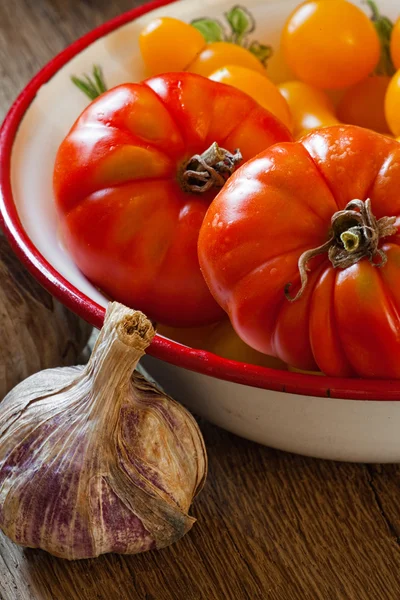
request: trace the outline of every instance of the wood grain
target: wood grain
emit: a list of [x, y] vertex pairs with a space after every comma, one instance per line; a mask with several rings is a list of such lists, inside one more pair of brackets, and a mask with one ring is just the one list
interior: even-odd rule
[[[163, 551], [128, 557], [109, 555], [95, 560], [70, 563], [52, 557], [41, 551], [20, 549], [0, 535], [0, 600], [349, 600], [398, 600], [400, 596], [400, 488], [400, 469], [396, 466], [372, 466], [343, 464], [308, 459], [268, 449], [235, 437], [201, 421], [209, 454], [210, 471], [206, 487], [191, 511], [198, 520], [191, 532], [176, 545]], [[1, 0], [0, 5], [0, 117], [4, 116], [13, 99], [37, 70], [66, 45], [98, 24], [140, 3], [129, 0]]]

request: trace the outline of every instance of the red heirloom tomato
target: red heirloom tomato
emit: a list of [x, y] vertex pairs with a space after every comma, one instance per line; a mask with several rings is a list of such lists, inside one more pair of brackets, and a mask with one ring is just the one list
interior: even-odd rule
[[317, 130], [294, 143], [277, 144], [243, 165], [232, 177], [210, 206], [203, 223], [199, 238], [199, 258], [203, 273], [213, 295], [227, 312], [236, 331], [244, 341], [259, 351], [276, 356], [294, 367], [310, 371], [320, 370], [332, 376], [353, 376], [387, 378], [400, 378], [400, 216], [400, 144], [380, 134], [353, 126], [333, 126]]
[[160, 322], [176, 326], [195, 326], [218, 320], [223, 313], [209, 292], [200, 272], [197, 254], [198, 233], [208, 206], [240, 159], [248, 160], [273, 143], [291, 138], [285, 126], [248, 96], [235, 88], [190, 73], [174, 73], [148, 79], [144, 82], [121, 85], [103, 94], [89, 105], [76, 122], [60, 147], [56, 159], [54, 175], [54, 189], [61, 222], [62, 233], [69, 251], [80, 269], [90, 280], [112, 298], [141, 310]]

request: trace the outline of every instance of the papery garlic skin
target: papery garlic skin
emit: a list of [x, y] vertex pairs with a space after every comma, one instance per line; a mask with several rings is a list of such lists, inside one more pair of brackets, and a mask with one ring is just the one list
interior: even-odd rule
[[79, 355], [89, 339], [92, 327], [70, 311], [55, 299], [30, 275], [12, 252], [6, 240], [0, 232], [0, 400], [18, 383], [35, 372], [52, 367], [70, 365], [76, 363]]
[[106, 552], [135, 553], [168, 545], [183, 536], [191, 527], [194, 521], [187, 513], [193, 498], [202, 487], [206, 475], [207, 461], [203, 440], [195, 420], [184, 408], [137, 374], [131, 377], [132, 370], [155, 334], [151, 324], [142, 313], [129, 310], [115, 302], [108, 307], [105, 323], [87, 366], [47, 370], [33, 376], [17, 386], [0, 404], [0, 528], [15, 542], [25, 546], [41, 548], [57, 556], [72, 559], [94, 557]]

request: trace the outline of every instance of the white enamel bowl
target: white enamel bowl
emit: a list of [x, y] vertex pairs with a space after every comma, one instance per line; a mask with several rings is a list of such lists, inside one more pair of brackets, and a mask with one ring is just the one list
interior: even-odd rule
[[[105, 24], [74, 44], [54, 59], [27, 86], [8, 114], [0, 134], [0, 206], [4, 230], [17, 254], [42, 284], [70, 308], [97, 326], [101, 326], [107, 299], [84, 278], [59, 242], [52, 192], [52, 170], [57, 147], [87, 103], [83, 95], [70, 84], [70, 75], [88, 72], [94, 63], [102, 64], [110, 86], [130, 80], [141, 80], [144, 75], [137, 41], [139, 32], [146, 23], [157, 15], [175, 16], [188, 21], [199, 16], [221, 17], [234, 3], [226, 0], [182, 0], [174, 3], [160, 2], [148, 4]], [[400, 381], [374, 381], [334, 379], [283, 372], [229, 361], [206, 352], [188, 348], [157, 335], [144, 364], [146, 369], [167, 391], [194, 411], [218, 425], [246, 438], [281, 449], [318, 457], [362, 462], [395, 462], [400, 460]], [[298, 1], [248, 0], [243, 2], [253, 14], [257, 25], [254, 37], [273, 46], [275, 54], [269, 66], [271, 79], [284, 78], [279, 50], [279, 33], [287, 16]], [[397, 0], [379, 0], [380, 9], [393, 19], [399, 11]]]

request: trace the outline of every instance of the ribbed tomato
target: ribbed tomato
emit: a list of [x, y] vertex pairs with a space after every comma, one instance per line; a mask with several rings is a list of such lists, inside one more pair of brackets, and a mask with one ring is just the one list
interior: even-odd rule
[[333, 126], [317, 130], [296, 142], [275, 145], [238, 169], [212, 203], [206, 215], [199, 237], [199, 259], [204, 276], [215, 298], [228, 313], [235, 329], [242, 339], [257, 350], [276, 356], [294, 367], [311, 371], [319, 369], [328, 375], [391, 378], [400, 378], [400, 213], [400, 144], [382, 135], [354, 126]]
[[61, 220], [61, 230], [69, 251], [80, 269], [93, 283], [114, 299], [141, 310], [162, 323], [178, 326], [192, 326], [217, 321], [223, 313], [210, 294], [200, 272], [197, 255], [198, 233], [208, 206], [242, 156], [244, 161], [250, 159], [273, 143], [292, 139], [285, 126], [248, 96], [235, 88], [190, 73], [174, 73], [148, 79], [142, 83], [121, 85], [105, 93], [91, 103], [76, 122], [60, 147], [56, 159], [54, 175], [54, 190]]

